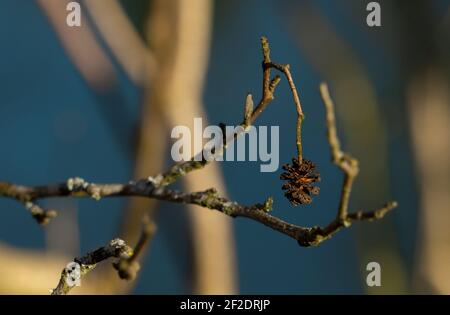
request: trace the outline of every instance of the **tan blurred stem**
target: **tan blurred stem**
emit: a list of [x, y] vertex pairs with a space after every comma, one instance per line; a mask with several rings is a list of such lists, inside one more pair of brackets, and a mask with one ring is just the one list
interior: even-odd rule
[[[176, 47], [172, 39], [173, 33], [173, 26], [176, 22], [177, 3], [173, 1], [155, 1], [150, 8], [148, 31], [148, 42], [152, 43], [152, 56], [155, 66], [145, 81], [145, 89], [146, 93], [140, 116], [140, 127], [136, 151], [134, 177], [140, 178], [161, 172], [165, 165], [165, 161], [169, 131], [164, 112], [168, 102], [168, 98], [172, 92], [169, 82], [173, 69], [173, 61]], [[141, 198], [130, 199], [123, 216], [120, 228], [120, 236], [135, 243], [139, 237], [139, 232], [136, 228], [140, 223], [144, 214], [148, 214], [151, 220], [155, 220], [156, 209], [159, 204], [157, 200], [149, 200]], [[134, 282], [123, 283], [111, 268], [102, 268], [104, 289], [119, 292], [130, 292], [135, 284]], [[144, 249], [144, 254], [140, 255], [145, 259], [145, 252], [149, 249]]]
[[37, 2], [47, 17], [57, 36], [69, 57], [83, 77], [92, 88], [102, 90], [110, 88], [115, 83], [115, 72], [114, 67], [110, 60], [97, 41], [93, 32], [83, 13], [82, 16], [82, 27], [68, 27], [66, 21], [67, 14], [66, 7], [70, 1], [66, 0], [37, 0]]
[[[66, 0], [38, 0], [37, 2], [48, 19], [63, 47], [69, 57], [82, 76], [91, 87], [97, 90], [102, 90], [107, 89], [113, 86], [116, 80], [114, 67], [106, 54], [98, 42], [91, 27], [88, 23], [85, 14], [82, 13], [82, 26], [73, 28], [67, 26], [66, 21], [67, 14], [66, 7], [70, 1]], [[39, 265], [43, 261], [46, 265], [41, 269], [53, 273], [52, 264], [48, 263], [46, 257], [58, 264], [63, 265], [57, 254], [47, 253], [33, 253], [30, 259], [21, 260], [20, 257], [29, 254], [25, 251], [10, 248], [2, 257], [7, 257], [10, 262], [16, 262], [7, 264], [10, 268], [8, 273], [24, 275], [20, 277], [28, 278], [29, 282], [16, 281], [9, 283], [10, 292], [25, 293], [37, 290], [32, 293], [42, 294], [46, 294], [49, 286], [46, 281], [33, 280], [34, 276], [32, 272], [35, 268], [35, 264]], [[90, 293], [101, 292], [96, 290], [97, 282], [94, 286], [87, 284], [80, 291], [83, 293]], [[25, 265], [21, 270], [21, 264], [28, 264], [30, 272], [26, 271]], [[8, 282], [5, 277], [3, 283], [6, 288]], [[64, 264], [72, 258], [66, 257]], [[54, 277], [46, 277], [46, 279], [51, 279]]]
[[[101, 34], [120, 64], [135, 83], [142, 85], [150, 85], [150, 79], [155, 73], [155, 65], [153, 56], [144, 41], [140, 38], [118, 2], [114, 0], [109, 1], [87, 0], [86, 5]], [[64, 48], [74, 64], [91, 87], [98, 89], [102, 89], [110, 87], [115, 78], [113, 66], [97, 41], [91, 28], [82, 13], [82, 28], [71, 28], [66, 26], [66, 6], [69, 1], [51, 0], [37, 0], [40, 6], [48, 18]], [[163, 167], [163, 161], [166, 135], [158, 106], [150, 106], [151, 103], [160, 103], [147, 100], [143, 109], [142, 122], [141, 143], [148, 143], [152, 145], [140, 145], [138, 167], [137, 173], [148, 174], [158, 173]], [[9, 282], [7, 276], [3, 277], [2, 288], [9, 293], [46, 293], [48, 285], [42, 290], [47, 281], [36, 283], [34, 273], [25, 271], [27, 264], [39, 264], [37, 260], [47, 262], [43, 257], [48, 257], [55, 260], [55, 264], [62, 265], [61, 260], [69, 261], [69, 258], [59, 259], [56, 254], [35, 253], [30, 254], [37, 259], [25, 259], [22, 264], [9, 263], [10, 269], [3, 274], [22, 274], [34, 284], [21, 281]], [[115, 272], [111, 272], [111, 268], [104, 268], [104, 270], [86, 279], [85, 283], [78, 293], [124, 293], [130, 290], [135, 282], [125, 282], [118, 280]], [[136, 242], [139, 236], [139, 229], [135, 228], [140, 225], [144, 210], [131, 210], [126, 213], [121, 235], [132, 243]], [[15, 262], [29, 252], [11, 248], [2, 252], [4, 259]], [[149, 209], [154, 202], [146, 201], [143, 209]], [[136, 202], [136, 209], [140, 209], [140, 203]]]
[[[157, 57], [158, 63], [162, 60], [164, 66], [162, 77], [158, 78], [159, 83], [164, 89], [164, 106], [162, 110], [170, 128], [179, 125], [187, 126], [193, 131], [193, 117], [206, 117], [202, 104], [203, 88], [208, 62], [212, 24], [212, 2], [208, 0], [185, 0], [169, 1], [158, 0], [155, 5], [165, 7], [164, 15], [160, 15], [148, 25], [149, 40]], [[196, 206], [188, 206], [191, 228], [193, 235], [193, 289], [194, 293], [203, 294], [223, 293], [230, 294], [236, 293], [235, 264], [234, 243], [230, 218], [224, 217], [212, 212], [204, 213], [197, 211]], [[217, 164], [212, 164], [205, 169], [188, 175], [182, 180], [187, 191], [194, 191], [214, 187], [224, 195], [225, 189], [221, 173]], [[158, 28], [154, 23], [160, 23]], [[171, 51], [168, 56], [167, 49]], [[204, 118], [203, 123], [208, 124]]]
[[[93, 21], [97, 26], [103, 38], [120, 64], [131, 79], [139, 85], [149, 85], [151, 77], [155, 74], [155, 66], [154, 59], [146, 44], [139, 36], [129, 20], [120, 4], [115, 0], [106, 1], [86, 0], [85, 3]], [[82, 12], [82, 28], [68, 28], [65, 20], [67, 15], [66, 6], [69, 1], [49, 0], [39, 0], [39, 4], [48, 17], [66, 51], [80, 72], [90, 85], [95, 88], [109, 85], [111, 78], [114, 78], [114, 70], [112, 64], [98, 43], [87, 21], [86, 16]], [[163, 163], [165, 137], [158, 109], [147, 105], [152, 103], [147, 100], [143, 109], [142, 122], [141, 143], [150, 143], [144, 148], [140, 147], [138, 155], [141, 157], [137, 167], [141, 169], [145, 159], [148, 168], [136, 172], [149, 174], [156, 173], [162, 169]], [[96, 281], [87, 280], [88, 286], [94, 286], [98, 292], [121, 293], [128, 292], [135, 282], [127, 282], [119, 281], [111, 268], [98, 268], [103, 271], [90, 278]], [[139, 227], [143, 214], [143, 209], [148, 209], [153, 202], [147, 202], [141, 207], [141, 203], [137, 202], [130, 207], [137, 206], [126, 213], [122, 229], [121, 236], [133, 244], [139, 236]]]
[[103, 38], [113, 53], [128, 75], [135, 83], [143, 86], [148, 76], [154, 74], [156, 69], [154, 57], [130, 21], [119, 2], [116, 0], [85, 0], [84, 2], [94, 22], [97, 26]]
[[65, 256], [74, 257], [79, 254], [80, 244], [78, 214], [78, 203], [73, 200], [57, 200], [47, 200], [46, 205], [53, 209], [63, 209], [64, 211], [59, 212], [57, 216], [58, 220], [52, 220], [51, 224], [46, 225], [43, 231], [45, 234], [46, 247], [45, 248], [47, 252], [53, 252], [60, 253]]
[[[182, 124], [192, 127], [193, 117], [205, 117], [201, 105], [202, 91], [208, 56], [211, 8], [207, 1], [159, 1], [152, 3], [147, 33], [148, 41], [151, 45], [152, 57], [157, 68], [147, 68], [148, 71], [155, 71], [146, 82], [147, 95], [141, 117], [141, 127], [136, 156], [135, 177], [139, 178], [160, 172], [163, 168], [170, 126]], [[189, 213], [192, 220], [194, 235], [193, 253], [194, 265], [194, 293], [235, 293], [234, 248], [229, 219], [216, 214], [200, 213], [191, 209]], [[130, 203], [124, 216], [120, 236], [134, 243], [140, 235], [135, 227], [139, 224], [144, 212], [149, 212], [154, 216], [157, 202], [153, 200], [133, 199]], [[207, 176], [194, 174], [188, 178], [186, 184], [188, 190], [197, 190], [213, 186], [224, 192], [222, 180], [217, 166], [211, 166]], [[111, 289], [126, 292], [132, 289], [133, 282], [124, 284], [110, 269], [105, 269], [108, 279], [104, 284], [106, 290]]]
[[[165, 80], [167, 69], [159, 57], [158, 62], [153, 52], [148, 47], [146, 42], [137, 34], [117, 0], [107, 1], [87, 0], [86, 5], [92, 17], [113, 53], [129, 75], [136, 83], [144, 86], [145, 92], [140, 118], [140, 127], [137, 142], [134, 176], [139, 178], [160, 172], [164, 167], [165, 155], [167, 147], [168, 128], [161, 111], [165, 103], [165, 95], [169, 93], [165, 85]], [[159, 203], [155, 200], [148, 200], [140, 198], [130, 200], [123, 215], [119, 235], [130, 243], [134, 243], [138, 241], [141, 232], [136, 227], [140, 225], [143, 216], [148, 213], [150, 220], [154, 220], [155, 209]], [[101, 272], [95, 279], [99, 292], [118, 293], [129, 293], [135, 285], [135, 281], [125, 282], [118, 278], [114, 270], [106, 266], [101, 268]], [[151, 5], [151, 20], [161, 21], [166, 14], [160, 5]], [[140, 258], [142, 265], [146, 253], [149, 248], [144, 248]], [[155, 25], [156, 29], [160, 30], [165, 25]], [[160, 51], [160, 55], [164, 56], [164, 52]], [[174, 6], [169, 3], [168, 7]]]
[[[167, 129], [163, 119], [168, 119], [171, 125], [180, 124], [191, 125], [193, 117], [202, 117], [201, 96], [209, 45], [211, 5], [208, 1], [175, 1], [171, 2], [155, 1], [153, 8], [149, 36], [157, 54], [158, 78], [150, 84], [150, 79], [155, 73], [155, 60], [132, 28], [117, 0], [106, 5], [104, 1], [87, 0], [86, 5], [93, 19], [109, 47], [125, 70], [135, 82], [151, 85], [152, 93], [146, 100], [143, 111], [135, 174], [139, 177], [157, 173], [163, 167]], [[216, 214], [200, 215], [193, 210], [190, 214], [192, 220], [194, 235], [194, 265], [195, 293], [235, 293], [234, 251], [229, 220]], [[87, 48], [98, 48], [93, 55], [103, 53], [96, 42], [89, 27], [84, 23], [76, 42], [68, 40], [71, 34], [66, 27], [62, 27], [61, 15], [66, 17], [65, 4], [54, 1], [42, 1], [41, 5], [47, 13], [68, 53], [72, 58], [76, 66], [89, 82], [97, 84], [90, 76], [90, 67], [86, 67], [85, 50], [78, 51], [81, 42], [89, 44]], [[124, 218], [121, 235], [130, 242], [134, 242], [138, 235], [135, 228], [139, 223], [145, 210], [154, 208], [155, 202], [133, 200]], [[133, 283], [124, 284], [119, 282], [116, 276], [107, 269], [96, 277], [92, 284], [102, 292], [119, 293], [131, 290]], [[224, 191], [217, 166], [212, 166], [208, 174], [207, 181], [202, 174], [190, 176], [187, 180], [188, 189], [194, 190], [205, 187], [214, 186]], [[178, 77], [189, 75], [190, 88], [183, 90], [182, 84]], [[188, 64], [188, 68], [183, 67], [183, 60], [190, 60], [194, 61]], [[178, 103], [184, 103], [184, 108], [174, 111]], [[141, 73], [144, 68], [147, 75]], [[182, 122], [187, 117], [190, 121]], [[93, 74], [99, 73], [97, 68]], [[216, 259], [219, 255], [224, 259]]]
[[[152, 106], [157, 104], [169, 128], [179, 125], [184, 125], [193, 130], [193, 118], [198, 117], [206, 117], [202, 104], [203, 87], [208, 63], [211, 30], [212, 26], [212, 2], [208, 0], [183, 0], [171, 1], [155, 0], [153, 10], [159, 14], [153, 14], [148, 25], [148, 37], [158, 65], [158, 76], [152, 88], [154, 93]], [[216, 213], [210, 212], [206, 213], [197, 211], [196, 206], [188, 206], [188, 213], [192, 227], [193, 239], [192, 247], [194, 251], [192, 255], [193, 263], [193, 292], [201, 294], [226, 293], [231, 294], [236, 292], [234, 240], [233, 240], [231, 220]], [[225, 190], [221, 173], [217, 164], [213, 165], [188, 175], [182, 180], [186, 190], [191, 191], [201, 190], [210, 187], [215, 187], [224, 195]], [[167, 139], [168, 132], [162, 139]], [[204, 126], [208, 123], [203, 119]], [[148, 170], [147, 175], [153, 173]]]
[[450, 134], [450, 95], [448, 79], [437, 69], [431, 67], [424, 71], [417, 74], [410, 84], [407, 93], [408, 106], [412, 138], [420, 192], [420, 208], [418, 221], [419, 225], [417, 256], [415, 270], [415, 289], [421, 292], [427, 292], [431, 286], [434, 293], [445, 294], [450, 294], [450, 196], [449, 192], [450, 186], [450, 142], [447, 138]]
[[[329, 23], [310, 1], [298, 2], [292, 21], [295, 31], [295, 36], [302, 52], [320, 73], [333, 87], [336, 102], [343, 105], [337, 107], [337, 114], [346, 136], [346, 143], [349, 151], [359, 158], [361, 168], [365, 171], [360, 174], [355, 192], [361, 207], [369, 207], [381, 199], [386, 199], [389, 186], [388, 177], [386, 124], [382, 117], [377, 103], [376, 94], [362, 62], [345, 41], [337, 34]], [[376, 225], [364, 228], [364, 232], [358, 229], [358, 238], [361, 261], [361, 270], [365, 270], [365, 264], [371, 260], [379, 261], [383, 267], [384, 279], [390, 279], [383, 282], [382, 290], [376, 289], [380, 293], [401, 293], [407, 290], [405, 270], [402, 260], [398, 253], [398, 242], [393, 221], [388, 218], [380, 231]], [[366, 195], [367, 191], [374, 192]]]

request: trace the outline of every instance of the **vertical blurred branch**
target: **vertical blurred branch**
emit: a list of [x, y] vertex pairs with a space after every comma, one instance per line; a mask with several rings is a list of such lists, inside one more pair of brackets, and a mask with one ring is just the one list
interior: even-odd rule
[[47, 202], [47, 206], [52, 209], [64, 209], [64, 211], [58, 213], [58, 219], [45, 227], [46, 251], [49, 253], [55, 252], [66, 256], [73, 257], [79, 254], [80, 237], [79, 236], [78, 211], [78, 203], [73, 200], [50, 200]]
[[[192, 127], [194, 117], [205, 117], [202, 105], [203, 84], [209, 52], [212, 8], [210, 2], [202, 0], [190, 1], [183, 0], [175, 1], [167, 1], [155, 0], [150, 7], [149, 21], [147, 27], [147, 40], [151, 48], [152, 55], [145, 58], [138, 58], [152, 64], [146, 66], [147, 76], [144, 82], [146, 94], [142, 110], [139, 136], [136, 154], [135, 177], [139, 179], [163, 170], [168, 137], [170, 133], [169, 127], [181, 124]], [[192, 252], [193, 266], [193, 290], [197, 293], [235, 293], [234, 251], [230, 220], [215, 213], [200, 213], [191, 208], [188, 213], [191, 220], [193, 237]], [[153, 200], [133, 199], [128, 206], [122, 221], [121, 236], [129, 242], [135, 242], [139, 236], [139, 232], [136, 228], [143, 214], [149, 212], [154, 219], [157, 202]], [[200, 174], [193, 174], [186, 177], [185, 184], [189, 190], [198, 190], [213, 186], [225, 191], [217, 165], [211, 165], [207, 176]], [[128, 292], [132, 287], [132, 283], [125, 286], [110, 269], [105, 269], [108, 279], [105, 283], [106, 289], [114, 287]], [[100, 7], [109, 5], [96, 0], [92, 0], [87, 2], [95, 21], [107, 19], [101, 16], [107, 12]], [[106, 38], [110, 37], [114, 40], [114, 32], [105, 21], [103, 33]], [[146, 52], [139, 45], [133, 44], [137, 51]], [[110, 43], [111, 48], [122, 45]]]
[[82, 15], [82, 26], [74, 28], [67, 27], [66, 20], [67, 13], [66, 8], [68, 0], [38, 0], [37, 2], [47, 16], [49, 21], [56, 33], [60, 41], [66, 52], [78, 70], [91, 87], [98, 90], [103, 90], [112, 86], [115, 81], [115, 72], [114, 67], [110, 60], [97, 41], [91, 27], [85, 18], [85, 15]]
[[[181, 124], [192, 127], [193, 117], [205, 117], [202, 105], [202, 93], [209, 51], [212, 11], [211, 3], [206, 0], [187, 1], [181, 0], [168, 2], [159, 0], [154, 1], [148, 31], [148, 40], [155, 52], [154, 57], [132, 27], [126, 15], [116, 0], [107, 3], [97, 0], [86, 0], [85, 4], [93, 20], [109, 48], [132, 80], [146, 88], [146, 99], [143, 107], [135, 173], [140, 178], [159, 172], [163, 168], [166, 143], [169, 127]], [[214, 213], [204, 213], [188, 210], [191, 221], [193, 236], [193, 290], [197, 293], [235, 293], [236, 287], [235, 278], [234, 247], [230, 219]], [[97, 41], [87, 21], [83, 19], [83, 26], [75, 30], [65, 27], [66, 7], [67, 1], [39, 0], [39, 4], [47, 15], [63, 46], [77, 68], [92, 88], [101, 90], [111, 87], [115, 79], [114, 67]], [[101, 292], [106, 293], [123, 293], [131, 290], [133, 284], [118, 283], [116, 275], [111, 273], [110, 268], [89, 278], [78, 292], [89, 293]], [[145, 201], [132, 200], [122, 222], [121, 235], [131, 243], [137, 241], [140, 222], [144, 213], [153, 210], [155, 205]], [[185, 184], [189, 190], [197, 190], [212, 186], [223, 192], [225, 190], [217, 165], [210, 165], [207, 178], [201, 171], [186, 177]], [[62, 263], [58, 263], [58, 270]]]
[[143, 86], [148, 78], [155, 73], [156, 67], [154, 58], [126, 15], [118, 0], [109, 0], [107, 3], [103, 0], [85, 0], [84, 2], [93, 20], [97, 26], [103, 38], [106, 42], [111, 50], [130, 78], [139, 85]]
[[[169, 1], [162, 3], [155, 0], [150, 7], [149, 20], [153, 26], [149, 28], [155, 30], [149, 37], [150, 41], [157, 43], [149, 56], [137, 56], [137, 59], [146, 62], [145, 71], [145, 78], [137, 77], [144, 86], [145, 91], [140, 117], [140, 124], [135, 155], [134, 178], [142, 178], [160, 172], [164, 168], [169, 130], [163, 112], [167, 97], [170, 93], [167, 83], [171, 68], [171, 63], [173, 52], [169, 45], [172, 39], [166, 36], [169, 32], [171, 22], [176, 23], [176, 18], [173, 22], [168, 19], [176, 10], [175, 2]], [[159, 201], [140, 198], [130, 200], [124, 211], [120, 225], [120, 236], [132, 243], [137, 242], [141, 232], [136, 228], [140, 223], [146, 213], [151, 220], [155, 220], [156, 210]], [[122, 292], [127, 292], [131, 291], [135, 283], [131, 282], [125, 283], [118, 278], [114, 270], [110, 268], [101, 269], [105, 274], [104, 290], [108, 290], [113, 287]], [[109, 16], [104, 16], [103, 6], [108, 7], [109, 3], [102, 1], [92, 0], [90, 5], [91, 14], [101, 20], [107, 20]], [[150, 50], [146, 45], [143, 50], [141, 46], [147, 44], [135, 34], [131, 37], [142, 42], [141, 44], [133, 44], [136, 48], [136, 53], [149, 54]], [[110, 27], [116, 28], [115, 24], [109, 25], [109, 22], [105, 22], [103, 33], [114, 40], [115, 33]], [[126, 53], [127, 47], [117, 44], [111, 46], [117, 46]], [[143, 64], [132, 68], [143, 69]], [[128, 54], [123, 57], [127, 60], [132, 56]], [[143, 254], [142, 259], [146, 258]]]
[[[150, 90], [158, 91], [161, 86], [158, 86], [158, 80], [154, 80], [158, 69], [153, 52], [149, 49], [145, 40], [141, 38], [118, 1], [85, 0], [85, 4], [91, 16], [101, 35], [121, 66], [135, 84], [144, 87], [144, 99], [140, 117], [140, 126], [135, 153], [135, 174], [138, 178], [159, 172], [163, 169], [166, 146], [167, 129], [160, 112], [161, 102], [157, 101], [158, 93], [150, 93]], [[147, 213], [152, 213], [158, 202], [151, 200], [142, 200], [134, 199], [129, 202], [122, 218], [119, 235], [128, 242], [132, 244], [137, 242], [140, 236], [140, 226], [143, 216]], [[114, 270], [106, 266], [100, 268], [101, 272], [91, 277], [93, 281], [85, 280], [92, 286], [96, 286], [99, 292], [118, 293], [131, 292], [136, 282], [125, 282], [118, 278]], [[156, 7], [153, 14], [157, 15], [160, 13]], [[140, 260], [144, 259], [146, 255], [141, 255]], [[143, 253], [148, 249], [144, 248]], [[153, 215], [149, 216], [153, 219]]]
[[[437, 19], [436, 13], [431, 2], [425, 2], [416, 0], [409, 3], [395, 2], [401, 28], [397, 36], [402, 39], [400, 64], [402, 65], [406, 83], [405, 95], [417, 175], [417, 182], [420, 194], [419, 199], [418, 230], [416, 259], [414, 269], [414, 289], [419, 292], [450, 294], [450, 272], [448, 267], [450, 260], [450, 231], [448, 227], [450, 223], [450, 197], [449, 193], [450, 185], [450, 143], [447, 138], [450, 133], [450, 66], [448, 57], [450, 48], [448, 42], [450, 31], [444, 14], [442, 20]], [[450, 6], [447, 6], [447, 12], [450, 12]]]
[[[38, 0], [37, 2], [47, 17], [50, 24], [54, 30], [64, 49], [76, 68], [91, 88], [98, 91], [102, 91], [110, 88], [115, 84], [116, 76], [114, 66], [98, 42], [93, 31], [84, 14], [82, 14], [82, 26], [78, 28], [69, 28], [66, 24], [66, 18], [67, 14], [66, 7], [69, 2], [68, 0]], [[46, 285], [49, 289], [53, 285], [44, 281], [38, 281], [32, 273], [23, 271], [23, 275], [28, 277], [28, 282], [36, 284], [34, 289], [30, 284], [16, 282], [16, 288], [18, 293], [22, 293], [28, 290], [32, 293], [46, 293]], [[55, 260], [55, 264], [49, 264], [41, 269], [52, 273], [61, 268], [70, 258], [58, 257], [54, 254], [40, 254]], [[95, 287], [87, 283], [80, 291], [86, 293], [88, 292], [93, 293], [97, 292]], [[17, 255], [29, 255], [19, 250], [10, 249], [11, 259]], [[38, 259], [39, 253], [34, 253], [35, 259], [27, 259], [28, 264], [34, 264], [44, 260]], [[30, 265], [30, 270], [34, 270], [34, 265]], [[10, 292], [14, 292], [14, 287], [12, 287]], [[74, 240], [77, 244], [79, 240]], [[72, 224], [76, 224], [75, 220]]]
[[449, 268], [450, 256], [450, 247], [449, 243], [450, 237], [450, 196], [449, 192], [450, 186], [450, 143], [447, 138], [450, 133], [450, 99], [449, 82], [440, 71], [429, 69], [428, 71], [417, 76], [411, 83], [407, 92], [409, 107], [410, 124], [418, 174], [420, 179], [418, 183], [421, 192], [419, 222], [421, 222], [418, 240], [418, 253], [416, 265], [417, 273], [416, 281], [417, 289], [422, 293], [428, 286], [442, 294], [450, 294], [450, 272]]
[[[69, 28], [66, 24], [66, 18], [67, 14], [66, 7], [68, 0], [37, 0], [38, 4], [47, 17], [64, 49], [76, 68], [93, 90], [101, 91], [111, 88], [114, 84], [116, 79], [114, 66], [98, 42], [93, 31], [84, 14], [82, 16], [82, 28]], [[54, 253], [32, 252], [5, 246], [1, 246], [0, 273], [0, 292], [9, 293], [21, 293], [46, 294], [48, 289], [53, 288], [55, 280], [54, 275], [72, 258]], [[130, 58], [135, 58], [137, 54], [131, 54], [130, 51], [143, 53], [142, 44], [137, 42], [137, 37], [133, 35], [131, 27], [124, 20], [125, 16], [123, 12], [118, 11], [118, 6], [104, 12], [116, 12], [112, 17], [120, 22], [119, 26], [124, 39], [114, 38], [106, 27], [101, 28], [111, 49], [118, 49], [115, 54], [123, 64], [124, 70], [137, 80], [138, 76], [134, 74], [138, 66], [133, 67], [131, 63], [126, 61]], [[104, 291], [103, 285], [109, 283], [100, 275], [91, 278], [80, 288], [75, 291], [79, 293], [118, 292], [114, 287]], [[126, 56], [124, 56], [126, 50], [120, 42], [122, 39], [126, 45], [137, 48], [126, 52]], [[100, 21], [105, 21], [105, 16], [97, 11], [93, 14]], [[143, 56], [136, 60], [152, 60]], [[143, 65], [139, 68], [149, 69]], [[115, 27], [113, 23], [109, 27]]]
[[[150, 103], [160, 111], [161, 121], [166, 121], [169, 128], [178, 125], [185, 125], [193, 130], [193, 117], [206, 117], [202, 104], [203, 88], [208, 61], [212, 23], [212, 3], [207, 0], [183, 0], [171, 1], [155, 0], [152, 16], [148, 25], [148, 40], [155, 55], [156, 62], [158, 66], [158, 74], [154, 81]], [[202, 213], [193, 208], [197, 206], [189, 206], [188, 212], [192, 226], [193, 240], [193, 289], [195, 293], [235, 293], [236, 287], [235, 278], [234, 245], [230, 219], [215, 213]], [[225, 192], [223, 181], [217, 163], [208, 167], [208, 175], [205, 176], [204, 170], [190, 174], [185, 177], [184, 184], [187, 190], [200, 190], [209, 187], [217, 187], [220, 192]], [[143, 159], [138, 165], [138, 173], [147, 168], [144, 175], [153, 174], [148, 168], [148, 160]], [[152, 142], [143, 141], [147, 146]], [[161, 138], [167, 140], [167, 134]]]

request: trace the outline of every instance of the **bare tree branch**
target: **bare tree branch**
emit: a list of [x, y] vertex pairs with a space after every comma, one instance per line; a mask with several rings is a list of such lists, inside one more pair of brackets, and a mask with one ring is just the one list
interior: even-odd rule
[[205, 191], [189, 193], [180, 192], [163, 187], [156, 186], [153, 181], [146, 179], [126, 184], [100, 184], [88, 183], [81, 179], [77, 179], [79, 185], [69, 190], [66, 183], [50, 186], [27, 187], [9, 184], [8, 193], [0, 190], [0, 195], [15, 199], [37, 199], [68, 196], [75, 197], [92, 197], [96, 199], [100, 198], [124, 196], [129, 197], [146, 197], [176, 203], [193, 204], [221, 212], [232, 217], [248, 217], [295, 239], [303, 246], [317, 245], [324, 240], [328, 238], [343, 227], [349, 227], [355, 221], [381, 219], [388, 212], [397, 206], [395, 202], [390, 202], [385, 206], [375, 211], [363, 214], [359, 212], [348, 215], [342, 220], [338, 218], [325, 228], [315, 227], [311, 228], [298, 226], [288, 223], [269, 214], [272, 206], [271, 198], [262, 204], [247, 206], [241, 205], [218, 195], [217, 191], [213, 188]]
[[[397, 202], [389, 202], [379, 209], [365, 213], [361, 211], [349, 214], [348, 209], [350, 196], [354, 180], [359, 172], [358, 161], [341, 150], [337, 134], [333, 103], [326, 85], [322, 83], [320, 90], [326, 111], [327, 135], [333, 161], [345, 175], [338, 209], [335, 219], [325, 227], [304, 227], [289, 223], [269, 214], [272, 209], [273, 198], [268, 198], [264, 203], [246, 206], [220, 196], [214, 187], [205, 191], [188, 193], [172, 190], [167, 187], [189, 172], [200, 169], [209, 163], [202, 152], [191, 160], [174, 165], [167, 172], [148, 178], [123, 184], [102, 184], [90, 183], [80, 178], [69, 178], [67, 182], [55, 185], [30, 187], [0, 182], [0, 196], [14, 199], [27, 205], [34, 205], [33, 215], [39, 222], [48, 220], [49, 213], [39, 208], [34, 202], [39, 199], [54, 197], [90, 197], [98, 200], [108, 197], [142, 197], [177, 203], [197, 205], [221, 212], [231, 217], [247, 217], [294, 239], [302, 246], [315, 246], [330, 238], [341, 229], [350, 227], [354, 221], [370, 221], [380, 219], [397, 206]], [[227, 138], [213, 154], [222, 155], [228, 144], [244, 133], [274, 98], [274, 91], [280, 80], [279, 76], [270, 79], [270, 69], [274, 68], [284, 73], [293, 93], [298, 115], [297, 136], [301, 135], [301, 125], [304, 117], [296, 88], [288, 65], [282, 65], [271, 62], [269, 44], [265, 37], [261, 39], [263, 54], [263, 94], [259, 103], [253, 111], [253, 103], [251, 95], [247, 96], [241, 130]], [[115, 266], [122, 278], [133, 279], [136, 270], [133, 255], [123, 241], [113, 240], [110, 244], [77, 260], [84, 266], [83, 273], [90, 271], [95, 264], [110, 257], [122, 258]], [[135, 250], [135, 256], [139, 254], [154, 229], [148, 228], [144, 232]], [[297, 137], [297, 142], [299, 167], [302, 167], [302, 159], [301, 137]], [[61, 282], [65, 276], [63, 271], [60, 283], [55, 292], [68, 293], [67, 285]], [[40, 219], [44, 216], [45, 220]]]
[[[140, 268], [140, 264], [136, 261], [143, 249], [149, 242], [153, 236], [156, 230], [155, 226], [148, 218], [144, 218], [143, 227], [140, 238], [134, 250], [130, 247], [121, 239], [117, 238], [112, 240], [106, 245], [88, 253], [84, 256], [74, 259], [74, 262], [80, 265], [80, 274], [81, 278], [94, 269], [97, 264], [110, 258], [115, 258], [118, 260], [113, 263], [113, 267], [118, 271], [118, 274], [121, 279], [132, 280], [135, 278]], [[72, 271], [65, 267], [61, 273], [61, 276], [59, 282], [56, 288], [52, 291], [51, 295], [66, 295], [75, 286], [70, 284], [67, 279]]]

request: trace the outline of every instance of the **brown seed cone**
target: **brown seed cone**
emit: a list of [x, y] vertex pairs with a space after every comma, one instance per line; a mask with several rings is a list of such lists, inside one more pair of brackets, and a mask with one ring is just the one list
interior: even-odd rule
[[292, 158], [292, 164], [284, 164], [283, 169], [287, 172], [281, 173], [280, 179], [288, 181], [281, 187], [285, 191], [285, 195], [291, 203], [292, 205], [296, 206], [300, 204], [308, 204], [312, 203], [312, 195], [318, 195], [320, 188], [313, 184], [320, 181], [320, 174], [315, 170], [315, 165], [312, 161], [304, 159], [300, 165], [298, 158]]

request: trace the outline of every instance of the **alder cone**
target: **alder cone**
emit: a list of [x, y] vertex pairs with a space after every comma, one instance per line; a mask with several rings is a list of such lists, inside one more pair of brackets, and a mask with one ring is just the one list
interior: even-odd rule
[[320, 181], [320, 175], [312, 161], [306, 159], [302, 159], [302, 163], [299, 163], [299, 159], [296, 157], [292, 159], [292, 164], [286, 164], [282, 166], [285, 172], [281, 174], [280, 179], [288, 181], [281, 187], [285, 191], [284, 196], [290, 201], [292, 205], [297, 206], [301, 204], [309, 204], [313, 202], [312, 195], [319, 195], [320, 188], [313, 185]]

